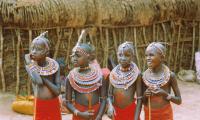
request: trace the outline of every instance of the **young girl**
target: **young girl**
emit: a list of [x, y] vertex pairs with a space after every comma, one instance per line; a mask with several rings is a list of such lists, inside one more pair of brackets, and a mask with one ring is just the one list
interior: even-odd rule
[[[157, 42], [152, 42], [154, 43], [149, 44], [146, 50], [146, 57], [148, 68], [144, 73], [143, 76], [143, 81], [145, 86], [144, 91], [144, 102], [145, 120], [173, 120], [173, 115], [172, 108], [170, 102], [172, 102], [176, 104], [181, 104], [181, 97], [176, 78], [174, 73], [170, 71], [168, 67], [164, 64], [163, 64], [165, 57], [165, 53], [166, 49], [161, 43]], [[171, 88], [173, 89], [174, 95], [171, 94]]]
[[54, 60], [48, 57], [47, 57], [49, 50], [49, 44], [48, 40], [44, 37], [45, 33], [42, 33], [41, 35], [35, 38], [32, 42], [30, 50], [30, 54], [26, 54], [25, 58], [27, 65], [26, 64], [26, 69], [28, 73], [31, 78], [34, 92], [35, 100], [34, 120], [61, 120], [60, 104], [59, 101], [58, 96], [60, 93], [60, 69], [58, 63]]
[[[104, 79], [102, 74], [101, 69], [96, 69], [94, 65], [90, 65], [90, 55], [91, 49], [89, 45], [84, 43], [78, 43], [73, 50], [72, 57], [73, 64], [77, 65], [76, 66], [73, 70], [71, 70], [67, 78], [66, 83], [66, 101], [67, 107], [73, 114], [73, 120], [88, 120], [86, 119], [95, 120], [101, 120], [105, 110], [106, 102], [106, 83]], [[73, 105], [72, 100], [72, 95], [74, 91], [75, 98], [75, 102]]]
[[[125, 42], [118, 47], [118, 51], [117, 55], [119, 64], [111, 71], [110, 76], [110, 81], [108, 97], [108, 115], [110, 118], [114, 118], [114, 120], [138, 120], [140, 115], [142, 100], [142, 93], [141, 80], [141, 76], [140, 71], [137, 66], [133, 61], [134, 53], [134, 49], [132, 43], [128, 42]], [[137, 105], [136, 107], [135, 100], [135, 93], [137, 93]]]

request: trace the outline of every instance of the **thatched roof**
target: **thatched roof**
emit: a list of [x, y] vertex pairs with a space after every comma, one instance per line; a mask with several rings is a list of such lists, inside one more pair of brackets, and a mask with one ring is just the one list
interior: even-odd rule
[[61, 26], [66, 27], [81, 27], [89, 25], [101, 26], [102, 25], [109, 25], [113, 26], [122, 25], [148, 25], [154, 22], [156, 22], [174, 19], [194, 19], [199, 17], [199, 10], [200, 4], [199, 0], [0, 0], [0, 25], [7, 26], [13, 26], [25, 28], [33, 28], [44, 27], [44, 28]]

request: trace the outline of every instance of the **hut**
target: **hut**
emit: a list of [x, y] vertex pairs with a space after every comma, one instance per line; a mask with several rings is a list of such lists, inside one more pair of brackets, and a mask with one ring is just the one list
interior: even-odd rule
[[98, 59], [102, 66], [107, 67], [107, 60], [109, 56], [116, 58], [116, 50], [118, 45], [124, 41], [132, 41], [135, 46], [137, 64], [141, 70], [145, 70], [147, 66], [146, 65], [144, 51], [148, 44], [153, 41], [159, 41], [164, 42], [167, 48], [167, 55], [166, 62], [170, 67], [175, 72], [183, 68], [186, 69], [194, 69], [194, 55], [195, 51], [200, 50], [200, 0], [0, 0], [0, 76], [1, 81], [0, 86], [3, 91], [15, 91], [17, 94], [25, 92], [27, 94], [31, 93], [30, 82], [24, 68], [24, 54], [28, 53], [30, 44], [33, 38], [37, 36], [40, 33], [47, 30], [49, 31], [48, 37], [51, 43], [51, 49], [52, 57], [56, 59], [62, 57], [66, 64], [70, 64], [69, 56], [72, 48], [75, 44], [80, 33], [83, 28], [90, 28], [88, 39], [96, 48], [96, 54]]

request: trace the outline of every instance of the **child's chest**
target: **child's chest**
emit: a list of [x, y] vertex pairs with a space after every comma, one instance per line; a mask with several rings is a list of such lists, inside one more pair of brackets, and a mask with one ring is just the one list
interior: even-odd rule
[[41, 76], [42, 79], [46, 79], [51, 82], [54, 83], [55, 83], [55, 76], [54, 75], [50, 75], [48, 76]]
[[121, 97], [125, 98], [129, 97], [134, 96], [134, 94], [136, 90], [136, 88], [134, 84], [132, 85], [127, 89], [119, 88], [113, 88], [113, 96], [116, 97], [120, 96]]

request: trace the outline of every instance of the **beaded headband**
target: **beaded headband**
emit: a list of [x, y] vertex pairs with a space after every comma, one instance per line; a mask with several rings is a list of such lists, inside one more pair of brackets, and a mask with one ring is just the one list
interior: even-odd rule
[[132, 42], [129, 42], [127, 41], [123, 43], [118, 47], [118, 49], [122, 48], [125, 49], [123, 48], [131, 49], [131, 50], [134, 55], [134, 47]]
[[80, 40], [85, 39], [86, 35], [86, 30], [83, 29], [80, 36], [79, 37], [77, 42], [75, 46], [72, 50], [74, 52], [78, 51], [79, 52], [83, 55], [89, 56], [89, 55], [85, 50], [80, 47], [80, 45], [82, 41]]
[[83, 49], [79, 46], [76, 46], [74, 50], [79, 52], [83, 55], [88, 56], [90, 55]]
[[152, 47], [156, 49], [161, 55], [165, 57], [165, 53], [164, 50], [161, 49], [159, 45], [163, 46], [164, 47], [160, 42], [155, 42], [151, 43], [148, 47]]

